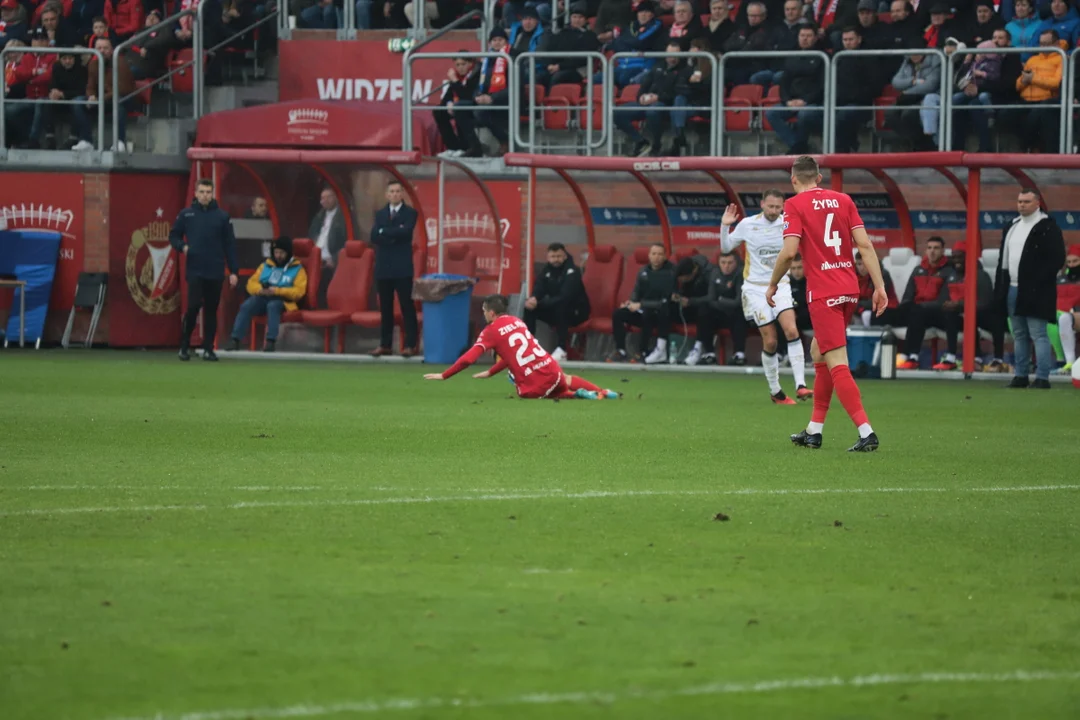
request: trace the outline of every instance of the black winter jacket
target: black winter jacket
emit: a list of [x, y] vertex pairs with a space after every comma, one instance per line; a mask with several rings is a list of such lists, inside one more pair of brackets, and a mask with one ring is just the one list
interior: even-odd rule
[[780, 84], [780, 93], [781, 101], [785, 103], [794, 99], [802, 100], [808, 105], [823, 105], [825, 90], [825, 64], [823, 59], [819, 57], [798, 56], [790, 58], [785, 61], [782, 78]]
[[731, 275], [726, 275], [717, 267], [713, 267], [709, 287], [709, 306], [715, 311], [741, 311], [742, 306], [741, 297], [741, 291], [743, 283], [743, 273], [737, 268]]
[[186, 269], [187, 277], [214, 280], [224, 279], [224, 268], [227, 263], [231, 273], [236, 274], [238, 269], [236, 242], [229, 215], [213, 200], [204, 208], [196, 199], [191, 206], [180, 211], [169, 235], [169, 242], [176, 251], [183, 254], [185, 237], [187, 242]]
[[[1020, 261], [1015, 312], [1016, 316], [1037, 318], [1050, 322], [1056, 322], [1057, 274], [1065, 261], [1065, 249], [1062, 232], [1054, 219], [1047, 216], [1034, 225], [1028, 237]], [[1019, 216], [1004, 228], [994, 287], [997, 310], [1007, 316], [1007, 297], [1011, 281], [1008, 268], [1004, 263], [1006, 255], [1006, 241], [1009, 229], [1020, 220]]]
[[704, 255], [700, 254], [691, 257], [693, 263], [697, 266], [698, 271], [692, 280], [684, 284], [676, 291], [688, 299], [688, 306], [692, 307], [709, 304], [710, 298], [710, 287], [715, 279], [714, 272], [718, 270]]
[[688, 96], [690, 92], [689, 79], [693, 70], [681, 59], [676, 66], [670, 66], [664, 61], [658, 62], [648, 73], [640, 85], [638, 96], [639, 100], [643, 95], [654, 94], [658, 95], [658, 103], [668, 106], [672, 106], [677, 95]]
[[638, 274], [636, 282], [629, 299], [632, 302], [640, 303], [643, 309], [660, 309], [666, 302], [670, 302], [675, 289], [676, 282], [674, 265], [669, 261], [665, 261], [661, 268], [655, 269], [648, 263]]
[[590, 304], [585, 289], [581, 271], [568, 256], [566, 260], [559, 268], [547, 263], [538, 273], [533, 286], [533, 295], [537, 300], [537, 308], [551, 308], [565, 303], [567, 308], [581, 309], [587, 315], [590, 309]]

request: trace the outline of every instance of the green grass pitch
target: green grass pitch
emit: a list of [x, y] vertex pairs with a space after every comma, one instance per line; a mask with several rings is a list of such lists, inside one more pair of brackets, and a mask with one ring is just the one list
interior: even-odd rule
[[883, 447], [873, 456], [845, 453], [857, 435], [835, 398], [821, 452], [794, 449], [786, 438], [806, 424], [810, 407], [773, 407], [761, 377], [604, 372], [584, 375], [627, 394], [621, 401], [516, 401], [505, 377], [423, 382], [424, 366], [177, 361], [170, 354], [30, 352], [0, 356], [0, 715], [4, 720], [326, 718], [635, 718], [877, 718], [1054, 720], [1080, 718], [1080, 407], [1076, 390], [1005, 391], [998, 382], [862, 382], [864, 400]]

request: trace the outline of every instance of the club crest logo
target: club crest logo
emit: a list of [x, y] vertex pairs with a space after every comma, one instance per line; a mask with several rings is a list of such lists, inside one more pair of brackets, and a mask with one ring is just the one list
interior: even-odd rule
[[302, 140], [309, 141], [328, 136], [330, 132], [329, 111], [324, 109], [316, 108], [294, 108], [287, 111], [286, 133]]
[[75, 216], [72, 210], [43, 204], [25, 203], [13, 203], [5, 206], [0, 206], [0, 228], [11, 230], [41, 230], [57, 232], [69, 239], [74, 239], [72, 228]]
[[[498, 232], [492, 215], [485, 213], [445, 213], [443, 222], [444, 244], [468, 243], [475, 253], [477, 260], [477, 269], [493, 275], [500, 273], [497, 245], [501, 241], [505, 249], [511, 249], [507, 239], [512, 223], [507, 219], [499, 219]], [[425, 223], [428, 247], [438, 246], [438, 222], [436, 218], [428, 218]], [[509, 268], [510, 257], [503, 257], [503, 269]], [[437, 258], [433, 258], [429, 252], [429, 261], [434, 260], [437, 265]], [[497, 247], [480, 248], [485, 245]]]
[[125, 270], [127, 286], [134, 302], [145, 312], [152, 315], [167, 315], [179, 309], [180, 295], [175, 283], [178, 271], [177, 255], [168, 242], [170, 223], [160, 219], [164, 212], [158, 208], [157, 219], [138, 229], [133, 233], [126, 257]]

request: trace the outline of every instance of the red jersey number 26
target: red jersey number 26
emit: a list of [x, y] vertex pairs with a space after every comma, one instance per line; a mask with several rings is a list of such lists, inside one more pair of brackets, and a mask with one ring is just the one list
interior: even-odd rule
[[841, 253], [842, 240], [839, 231], [832, 229], [835, 214], [831, 212], [827, 214], [824, 229], [824, 242], [827, 247], [832, 248], [838, 257]]

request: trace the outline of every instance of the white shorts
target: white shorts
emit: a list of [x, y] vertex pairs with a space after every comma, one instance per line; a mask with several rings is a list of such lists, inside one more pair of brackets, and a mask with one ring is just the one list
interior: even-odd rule
[[774, 297], [775, 307], [770, 307], [766, 300], [766, 286], [744, 283], [742, 290], [742, 299], [744, 315], [747, 321], [759, 327], [767, 325], [775, 321], [781, 312], [795, 308], [794, 307], [790, 284], [781, 282]]

